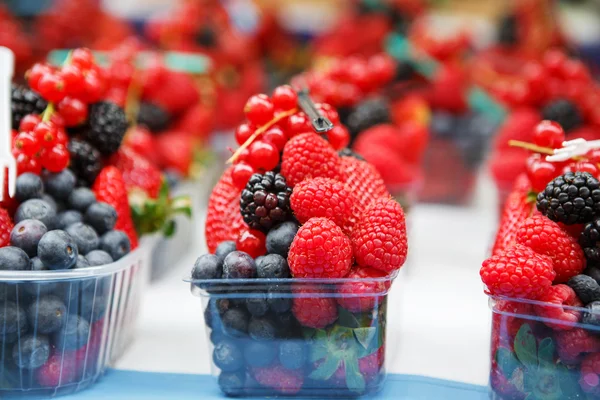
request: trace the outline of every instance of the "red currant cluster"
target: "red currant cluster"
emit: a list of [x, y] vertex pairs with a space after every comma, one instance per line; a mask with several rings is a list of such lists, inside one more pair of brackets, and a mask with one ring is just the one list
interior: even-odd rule
[[135, 67], [135, 58], [139, 50], [141, 50], [141, 43], [134, 37], [123, 42], [109, 53], [110, 61], [110, 65], [105, 69], [110, 86], [107, 90], [104, 98], [124, 108], [126, 105], [128, 93], [134, 79], [136, 70]]
[[[244, 110], [247, 121], [238, 126], [235, 132], [235, 138], [240, 147], [232, 158], [235, 164], [231, 174], [236, 186], [243, 188], [253, 173], [273, 170], [279, 164], [282, 151], [287, 141], [292, 137], [302, 133], [314, 131], [309, 116], [297, 108], [298, 95], [291, 86], [284, 85], [276, 88], [270, 97], [264, 94], [253, 95], [247, 102]], [[317, 110], [334, 124], [334, 128], [326, 134], [331, 146], [338, 150], [347, 146], [350, 139], [348, 131], [341, 125], [337, 111], [330, 105], [326, 103], [316, 103]]]
[[303, 74], [293, 79], [293, 84], [298, 86], [307, 85], [311, 92], [311, 96], [316, 100], [324, 102], [338, 108], [354, 106], [366, 96], [379, 90], [394, 79], [396, 72], [396, 61], [387, 54], [378, 54], [368, 58], [353, 56], [333, 61], [325, 70], [320, 71], [316, 69]]
[[423, 20], [415, 22], [412, 26], [409, 34], [409, 38], [415, 47], [424, 52], [429, 56], [441, 62], [447, 62], [458, 59], [465, 54], [471, 45], [471, 38], [469, 34], [465, 32], [460, 32], [451, 36], [442, 38], [437, 35], [432, 34], [431, 29], [431, 24], [427, 21]]

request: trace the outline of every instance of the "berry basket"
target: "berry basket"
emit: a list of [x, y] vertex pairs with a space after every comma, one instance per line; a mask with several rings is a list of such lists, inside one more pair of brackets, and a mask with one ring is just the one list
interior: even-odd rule
[[50, 396], [67, 394], [81, 390], [94, 383], [104, 372], [110, 363], [118, 358], [132, 339], [134, 324], [139, 307], [142, 293], [148, 279], [149, 264], [154, 238], [150, 237], [143, 239], [139, 248], [115, 263], [99, 267], [59, 271], [0, 271], [0, 397], [33, 395]]
[[531, 398], [540, 399], [600, 399], [600, 316], [597, 307], [577, 307], [530, 300], [501, 297], [489, 297], [489, 305], [493, 312], [491, 336], [491, 359], [490, 380], [491, 398], [506, 400]]
[[189, 280], [193, 294], [201, 297], [212, 359], [212, 370], [222, 391], [229, 396], [270, 396], [346, 397], [374, 393], [381, 389], [386, 377], [385, 354], [387, 297], [391, 284], [397, 275], [397, 271], [383, 278], [299, 279], [242, 279], [216, 280]]

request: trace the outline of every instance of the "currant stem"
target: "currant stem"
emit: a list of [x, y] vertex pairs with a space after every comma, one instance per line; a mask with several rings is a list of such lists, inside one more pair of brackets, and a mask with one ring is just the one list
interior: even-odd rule
[[54, 108], [54, 104], [50, 102], [45, 109], [42, 115], [42, 121], [45, 122], [49, 121], [51, 118], [55, 110]]
[[515, 140], [509, 140], [508, 144], [512, 147], [517, 147], [533, 151], [539, 153], [550, 155], [554, 155], [554, 150], [550, 148], [538, 146], [534, 144], [526, 142]]
[[253, 143], [255, 139], [265, 132], [274, 125], [283, 119], [293, 115], [299, 111], [296, 107], [294, 109], [280, 113], [271, 120], [264, 125], [258, 128], [236, 151], [227, 161], [228, 164], [235, 162], [239, 157], [241, 153]]

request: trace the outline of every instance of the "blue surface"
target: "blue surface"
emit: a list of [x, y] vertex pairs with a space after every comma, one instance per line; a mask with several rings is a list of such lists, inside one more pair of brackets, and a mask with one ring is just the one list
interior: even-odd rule
[[[226, 399], [221, 393], [213, 376], [203, 375], [157, 373], [117, 370], [110, 370], [95, 386], [80, 393], [64, 397], [66, 399], [94, 400], [98, 399], [125, 400], [150, 400], [154, 399], [191, 400], [201, 399], [205, 400]], [[435, 399], [454, 400], [487, 400], [489, 396], [486, 387], [418, 376], [390, 374], [384, 388], [378, 395], [365, 398], [370, 399], [421, 400]]]

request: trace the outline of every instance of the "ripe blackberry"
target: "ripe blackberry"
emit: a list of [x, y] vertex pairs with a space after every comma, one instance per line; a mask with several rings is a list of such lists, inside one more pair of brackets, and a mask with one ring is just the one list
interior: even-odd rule
[[200, 28], [195, 37], [195, 42], [200, 46], [208, 48], [214, 48], [217, 44], [217, 34], [212, 26], [205, 25]]
[[138, 124], [142, 125], [148, 128], [150, 131], [155, 133], [163, 131], [167, 129], [170, 123], [170, 115], [165, 109], [152, 103], [141, 103], [139, 109], [137, 120]]
[[347, 156], [345, 157], [353, 157], [359, 160], [364, 161], [366, 160], [359, 154], [355, 152], [349, 148], [345, 148], [341, 150], [337, 154], [341, 157]]
[[128, 126], [126, 116], [124, 110], [117, 105], [111, 102], [103, 102], [94, 103], [90, 108], [88, 124], [83, 134], [85, 139], [99, 150], [104, 155], [110, 155], [114, 153], [118, 150], [125, 135]]
[[600, 261], [600, 247], [598, 242], [600, 242], [600, 219], [596, 217], [596, 219], [586, 224], [579, 238], [579, 242], [583, 249], [587, 260], [590, 261]]
[[503, 45], [515, 45], [518, 41], [518, 20], [515, 14], [509, 14], [503, 16], [499, 22], [498, 33], [498, 42]]
[[92, 185], [103, 166], [101, 153], [97, 149], [84, 140], [73, 138], [69, 142], [68, 147], [70, 154], [70, 163], [69, 167], [77, 177], [80, 185], [83, 186], [88, 186]]
[[250, 228], [266, 232], [268, 232], [270, 228], [279, 223], [288, 220], [292, 216], [290, 205], [290, 196], [293, 190], [286, 184], [286, 180], [283, 175], [269, 171], [264, 174], [253, 174], [241, 194], [240, 207], [243, 218]]
[[558, 99], [546, 105], [542, 110], [542, 115], [543, 119], [555, 121], [561, 125], [566, 132], [568, 132], [579, 127], [583, 124], [583, 118], [576, 104], [566, 99]]
[[11, 102], [12, 124], [12, 129], [18, 129], [21, 121], [23, 117], [29, 114], [40, 114], [45, 110], [47, 103], [40, 95], [28, 88], [20, 85], [12, 84], [11, 87]]
[[368, 99], [357, 105], [353, 111], [348, 117], [347, 124], [351, 137], [351, 141], [355, 140], [359, 133], [373, 126], [391, 121], [389, 106], [385, 100], [380, 98], [371, 98], [373, 99]]
[[557, 222], [561, 222], [567, 224], [586, 223], [591, 221], [596, 216], [600, 214], [600, 182], [589, 173], [577, 171], [578, 172], [568, 172], [563, 175], [556, 178], [549, 183], [544, 191], [539, 193], [537, 197], [537, 207], [540, 212], [552, 220]]

